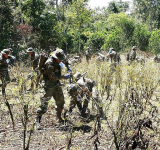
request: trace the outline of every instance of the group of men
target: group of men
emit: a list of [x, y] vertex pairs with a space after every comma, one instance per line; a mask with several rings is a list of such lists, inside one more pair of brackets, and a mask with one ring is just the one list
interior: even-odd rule
[[[57, 49], [51, 53], [53, 54], [46, 58], [42, 66], [39, 66], [41, 61], [41, 58], [46, 56], [40, 55], [39, 54], [32, 49], [34, 48], [29, 48], [28, 47], [27, 52], [30, 56], [31, 60], [31, 65], [33, 69], [33, 72], [37, 73], [36, 88], [38, 85], [39, 78], [43, 73], [43, 80], [45, 84], [44, 87], [45, 94], [40, 99], [40, 105], [38, 109], [37, 108], [36, 123], [37, 129], [41, 129], [41, 119], [43, 114], [46, 113], [48, 105], [48, 101], [53, 97], [56, 103], [56, 114], [57, 118], [60, 123], [63, 123], [64, 121], [61, 116], [63, 108], [65, 103], [64, 96], [61, 85], [60, 80], [66, 79], [70, 79], [72, 78], [74, 82], [71, 83], [67, 88], [69, 96], [71, 96], [71, 99], [69, 107], [69, 112], [72, 112], [73, 108], [77, 105], [81, 115], [85, 118], [85, 113], [88, 106], [89, 100], [91, 99], [93, 91], [95, 91], [95, 83], [92, 79], [85, 78], [79, 73], [72, 75], [72, 71], [70, 63], [69, 63], [63, 50], [61, 49]], [[0, 54], [0, 75], [2, 83], [2, 95], [5, 95], [5, 89], [8, 81], [10, 81], [8, 70], [8, 56], [12, 53], [11, 49], [4, 49]], [[133, 47], [131, 52], [130, 55], [129, 61], [133, 61], [135, 59], [136, 55], [136, 47]], [[90, 48], [87, 48], [86, 57], [87, 63], [91, 59]], [[71, 72], [68, 74], [62, 75], [61, 70], [61, 69], [65, 67], [67, 68], [67, 72]], [[33, 90], [35, 84], [35, 80], [32, 80], [34, 78], [31, 78], [31, 87], [30, 90]], [[82, 104], [82, 99], [85, 95], [85, 99], [83, 105]], [[113, 50], [108, 53], [113, 53], [114, 48]]]
[[[43, 80], [45, 84], [44, 87], [45, 94], [40, 98], [40, 105], [38, 109], [37, 108], [36, 123], [36, 128], [39, 129], [41, 128], [40, 122], [43, 114], [46, 113], [48, 105], [48, 101], [53, 97], [56, 103], [56, 114], [57, 118], [60, 123], [63, 123], [64, 121], [61, 116], [65, 101], [64, 96], [61, 85], [60, 80], [66, 79], [70, 79], [72, 76], [71, 71], [72, 73], [70, 62], [66, 59], [66, 55], [62, 49], [56, 49], [49, 57], [48, 56], [44, 62], [43, 66], [38, 66], [41, 64], [39, 64], [41, 60], [40, 59], [45, 56], [39, 54], [32, 49], [34, 48], [28, 48], [26, 52], [30, 55], [30, 60], [33, 71], [34, 72], [30, 75], [31, 77], [31, 88], [28, 90], [31, 91], [35, 89], [34, 86], [38, 87], [39, 79], [42, 74], [43, 74]], [[74, 107], [76, 103], [83, 117], [88, 106], [88, 102], [87, 98], [84, 103], [83, 108], [81, 102], [81, 97], [86, 93], [88, 100], [90, 95], [91, 90], [91, 88], [89, 92], [90, 85], [94, 86], [92, 83], [92, 81], [86, 78], [85, 81], [78, 83], [77, 77], [76, 79], [77, 83], [71, 83], [71, 85], [70, 90], [75, 92], [71, 93], [68, 90], [68, 94], [70, 94], [71, 98], [71, 99], [69, 111], [70, 113]], [[5, 49], [1, 51], [0, 64], [0, 76], [2, 83], [2, 95], [6, 95], [5, 89], [8, 82], [10, 82], [9, 72], [8, 68], [9, 62], [8, 58], [10, 54], [11, 54], [10, 49]], [[65, 67], [67, 68], [67, 72], [71, 72], [68, 74], [62, 75], [61, 70]], [[33, 74], [34, 73], [37, 77], [36, 81]], [[75, 87], [71, 89], [73, 86], [77, 86], [76, 90]]]

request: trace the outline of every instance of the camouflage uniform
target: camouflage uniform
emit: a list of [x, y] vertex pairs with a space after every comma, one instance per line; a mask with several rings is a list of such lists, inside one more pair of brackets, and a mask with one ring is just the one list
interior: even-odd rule
[[[72, 112], [73, 108], [77, 105], [78, 108], [81, 113], [82, 116], [84, 116], [87, 108], [88, 108], [88, 104], [90, 99], [92, 95], [90, 94], [92, 93], [94, 88], [95, 88], [95, 82], [93, 80], [86, 78], [81, 78], [80, 79], [81, 75], [82, 74], [78, 73], [74, 75], [75, 78], [77, 82], [77, 84], [73, 83], [68, 86], [67, 89], [68, 92], [71, 97], [71, 99], [69, 107], [69, 112]], [[86, 97], [86, 98], [83, 103], [83, 108], [82, 105], [82, 99], [85, 95]]]
[[30, 53], [31, 53], [31, 67], [32, 67], [34, 72], [33, 72], [27, 76], [30, 78], [31, 78], [31, 88], [28, 90], [33, 90], [34, 88], [35, 83], [36, 85], [36, 89], [38, 86], [38, 82], [40, 78], [40, 74], [39, 70], [36, 70], [37, 66], [38, 68], [39, 58], [40, 58], [39, 54], [35, 52], [32, 48], [28, 48], [27, 52]]
[[132, 49], [129, 54], [129, 65], [134, 61], [136, 60], [136, 50], [137, 50], [136, 46], [133, 46]]
[[43, 79], [45, 82], [44, 88], [45, 92], [45, 95], [39, 100], [41, 100], [41, 104], [37, 111], [37, 117], [36, 122], [38, 122], [40, 123], [41, 118], [44, 113], [46, 113], [48, 105], [48, 101], [51, 99], [52, 95], [54, 99], [55, 99], [57, 107], [56, 109], [57, 113], [56, 115], [60, 122], [63, 121], [61, 117], [61, 115], [65, 101], [64, 102], [64, 97], [62, 89], [59, 83], [60, 83], [59, 80], [63, 78], [66, 79], [70, 78], [67, 76], [62, 76], [61, 73], [61, 69], [60, 65], [58, 61], [60, 60], [64, 60], [65, 59], [65, 55], [63, 51], [64, 50], [58, 49], [54, 52], [53, 52], [52, 56], [48, 58], [44, 65], [44, 68]]
[[89, 60], [91, 60], [91, 54], [89, 46], [85, 52], [87, 64], [88, 62], [89, 64]]
[[4, 57], [4, 54], [8, 56], [9, 52], [7, 49], [4, 49], [0, 54], [0, 76], [2, 83], [2, 94], [4, 97], [5, 93], [5, 89], [8, 81], [9, 83], [10, 80], [10, 75], [9, 77], [8, 67], [7, 58]]

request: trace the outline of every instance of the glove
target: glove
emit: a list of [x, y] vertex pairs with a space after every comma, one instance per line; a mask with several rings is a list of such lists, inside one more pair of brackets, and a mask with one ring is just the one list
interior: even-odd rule
[[9, 58], [8, 60], [7, 58], [6, 61], [9, 65], [10, 61]]
[[62, 67], [60, 68], [64, 68], [65, 66], [65, 64], [61, 62], [58, 64]]
[[64, 79], [70, 79], [70, 75], [66, 74], [65, 76], [64, 74]]
[[70, 68], [69, 67], [68, 72], [72, 72], [72, 69]]

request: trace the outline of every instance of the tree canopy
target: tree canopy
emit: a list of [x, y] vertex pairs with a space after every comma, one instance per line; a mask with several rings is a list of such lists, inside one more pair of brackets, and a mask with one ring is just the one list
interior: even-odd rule
[[[160, 0], [148, 1], [150, 0], [133, 0], [134, 6], [131, 10], [129, 3], [121, 0], [117, 2], [113, 1], [109, 3], [108, 7], [91, 9], [87, 0], [73, 0], [63, 1], [60, 3], [56, 0], [44, 1], [46, 0], [17, 0], [13, 1], [9, 0], [2, 0], [0, 3], [0, 10], [1, 16], [0, 25], [1, 33], [0, 46], [1, 50], [7, 47], [18, 49], [18, 43], [26, 48], [31, 46], [43, 50], [49, 51], [51, 47], [61, 47], [67, 53], [83, 52], [89, 45], [93, 50], [102, 49], [108, 51], [109, 47], [113, 47], [119, 51], [123, 51], [129, 49], [133, 45], [137, 45], [141, 51], [150, 51], [154, 53], [160, 52], [160, 48], [157, 41], [153, 40], [153, 35], [158, 34], [160, 27]], [[128, 10], [130, 13], [126, 13]]]

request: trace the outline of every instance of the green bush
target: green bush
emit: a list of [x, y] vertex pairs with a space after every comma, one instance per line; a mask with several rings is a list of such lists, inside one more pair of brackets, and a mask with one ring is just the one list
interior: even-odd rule
[[149, 40], [149, 48], [152, 53], [156, 54], [160, 53], [160, 30], [156, 30], [151, 32], [151, 36]]

